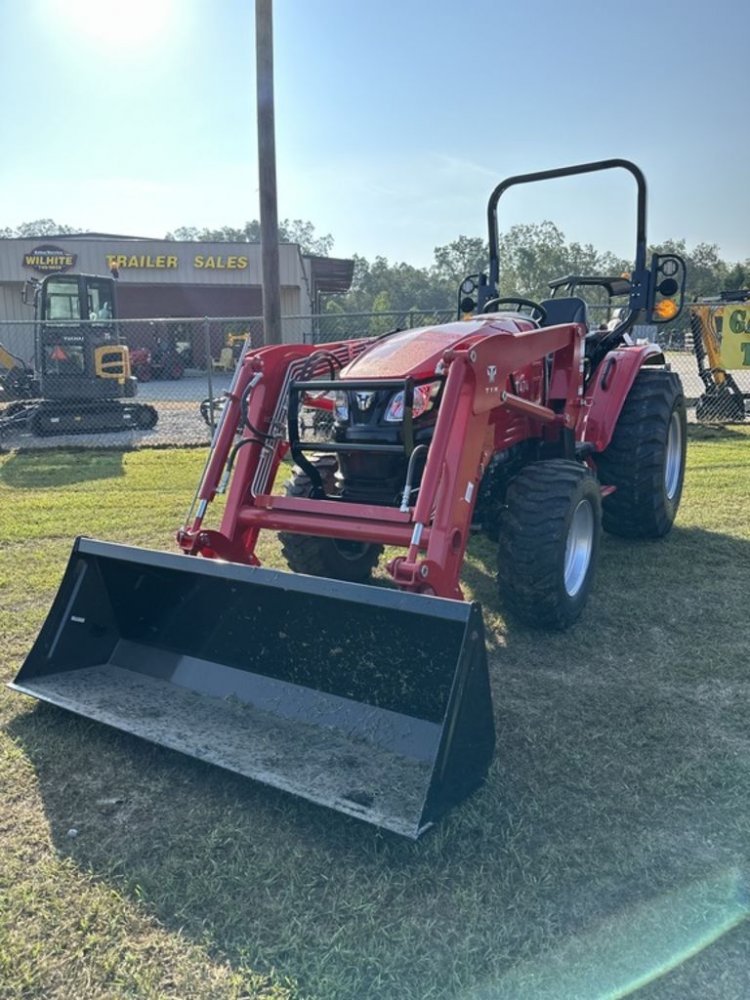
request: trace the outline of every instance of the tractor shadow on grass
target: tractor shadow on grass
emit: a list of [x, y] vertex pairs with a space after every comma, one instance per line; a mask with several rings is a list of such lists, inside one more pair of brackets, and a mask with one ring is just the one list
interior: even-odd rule
[[[16, 717], [8, 729], [34, 766], [51, 835], [59, 853], [141, 903], [166, 927], [207, 943], [217, 957], [297, 979], [305, 994], [327, 1000], [480, 996], [559, 999], [566, 959], [588, 974], [568, 995], [594, 1000], [614, 965], [631, 984], [676, 967], [639, 994], [650, 999], [747, 996], [750, 923], [743, 919], [749, 903], [744, 873], [750, 871], [747, 819], [750, 809], [750, 753], [745, 601], [750, 567], [750, 544], [705, 531], [677, 528], [667, 543], [633, 544], [606, 538], [595, 592], [581, 623], [565, 634], [534, 633], [486, 615], [498, 750], [485, 786], [416, 844], [42, 704]], [[471, 547], [466, 583], [477, 598], [492, 587], [493, 546]], [[699, 949], [728, 930], [712, 948]]]
[[88, 448], [72, 449], [67, 447], [63, 449], [31, 449], [12, 453], [10, 457], [0, 465], [0, 482], [11, 488], [34, 489], [59, 488], [85, 482], [121, 477], [125, 474], [123, 464], [124, 451], [112, 449], [93, 450]]

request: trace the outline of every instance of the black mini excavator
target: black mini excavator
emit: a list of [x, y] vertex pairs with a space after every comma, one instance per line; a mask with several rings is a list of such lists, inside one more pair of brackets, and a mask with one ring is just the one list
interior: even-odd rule
[[0, 414], [0, 431], [27, 426], [35, 435], [44, 436], [59, 434], [113, 432], [132, 428], [147, 430], [157, 424], [157, 411], [151, 405], [134, 402], [138, 383], [131, 373], [128, 347], [119, 343], [115, 306], [115, 283], [112, 277], [56, 273], [26, 284], [23, 300], [34, 306], [34, 399], [25, 393], [8, 404]]

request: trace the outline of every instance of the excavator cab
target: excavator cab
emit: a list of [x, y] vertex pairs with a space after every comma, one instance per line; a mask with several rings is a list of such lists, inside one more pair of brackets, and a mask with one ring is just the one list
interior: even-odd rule
[[35, 294], [36, 350], [43, 398], [50, 400], [72, 399], [83, 400], [117, 399], [135, 396], [136, 383], [131, 375], [128, 348], [118, 343], [115, 315], [115, 281], [108, 277], [84, 275], [53, 274], [45, 277], [39, 284]]

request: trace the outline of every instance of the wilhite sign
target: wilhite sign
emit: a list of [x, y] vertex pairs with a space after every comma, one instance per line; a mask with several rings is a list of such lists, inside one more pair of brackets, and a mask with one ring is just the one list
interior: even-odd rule
[[42, 273], [66, 271], [75, 266], [78, 254], [71, 253], [59, 247], [52, 245], [41, 245], [24, 255], [23, 260], [23, 266], [30, 268]]

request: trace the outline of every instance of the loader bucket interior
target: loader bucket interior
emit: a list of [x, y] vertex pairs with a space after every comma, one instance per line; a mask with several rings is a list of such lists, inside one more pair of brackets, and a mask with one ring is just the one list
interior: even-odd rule
[[481, 615], [478, 605], [390, 590], [78, 539], [54, 604], [36, 642], [11, 687], [48, 702], [415, 839], [449, 808], [472, 792], [483, 780], [494, 750], [494, 730]]

